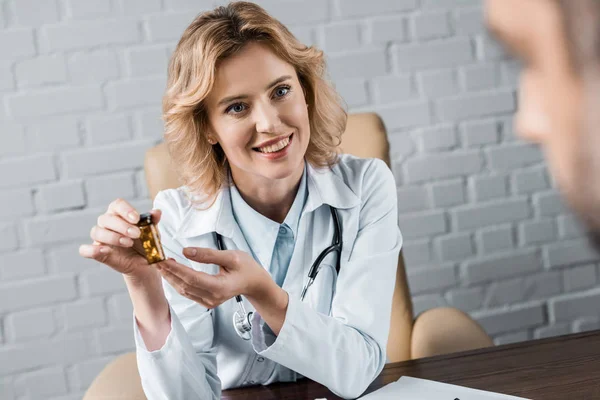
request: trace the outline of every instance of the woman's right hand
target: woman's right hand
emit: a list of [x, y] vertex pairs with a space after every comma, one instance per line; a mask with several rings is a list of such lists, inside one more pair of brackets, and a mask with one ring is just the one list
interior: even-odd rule
[[[139, 239], [141, 230], [136, 226], [141, 215], [126, 200], [118, 199], [110, 203], [106, 212], [98, 217], [97, 223], [91, 230], [90, 235], [94, 244], [85, 244], [80, 246], [79, 251], [81, 256], [95, 260], [105, 264], [128, 277], [143, 279], [149, 276], [160, 276], [156, 268], [151, 267], [143, 255], [143, 248]], [[152, 220], [155, 225], [159, 222], [161, 215], [160, 210], [152, 210]]]

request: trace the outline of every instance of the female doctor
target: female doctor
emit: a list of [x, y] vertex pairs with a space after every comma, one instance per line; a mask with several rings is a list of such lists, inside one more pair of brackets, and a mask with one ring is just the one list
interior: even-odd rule
[[124, 200], [113, 201], [91, 230], [92, 245], [81, 245], [80, 255], [99, 261], [123, 274], [133, 305], [137, 364], [147, 399], [198, 399], [219, 398], [222, 389], [295, 380], [304, 376], [321, 383], [343, 398], [359, 397], [384, 367], [396, 268], [402, 240], [397, 224], [396, 186], [391, 172], [380, 159], [363, 159], [336, 153], [347, 117], [334, 90], [325, 80], [323, 52], [304, 46], [280, 23], [255, 4], [239, 2], [199, 15], [184, 32], [170, 61], [167, 90], [163, 102], [166, 142], [185, 185], [158, 193], [152, 215], [158, 225], [167, 261], [150, 265], [133, 249], [141, 231], [136, 227], [140, 213]]

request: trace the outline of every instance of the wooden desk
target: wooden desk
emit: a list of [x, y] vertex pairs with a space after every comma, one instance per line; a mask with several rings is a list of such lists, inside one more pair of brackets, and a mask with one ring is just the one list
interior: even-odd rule
[[[537, 400], [588, 400], [600, 399], [600, 330], [524, 342], [471, 351], [388, 364], [365, 393], [369, 393], [406, 375], [527, 398]], [[294, 383], [277, 384], [224, 391], [222, 399], [313, 399], [317, 398], [340, 399], [320, 384], [305, 379]]]

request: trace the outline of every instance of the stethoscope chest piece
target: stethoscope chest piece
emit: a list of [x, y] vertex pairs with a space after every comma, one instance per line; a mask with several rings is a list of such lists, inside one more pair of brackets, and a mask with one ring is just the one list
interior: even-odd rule
[[235, 330], [239, 337], [245, 340], [250, 340], [251, 336], [251, 318], [254, 313], [250, 312], [244, 314], [239, 311], [241, 310], [237, 310], [233, 315], [233, 323]]

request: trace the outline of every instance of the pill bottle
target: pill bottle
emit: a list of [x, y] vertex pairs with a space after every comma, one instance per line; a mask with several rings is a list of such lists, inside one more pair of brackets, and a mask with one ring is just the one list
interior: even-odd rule
[[145, 213], [140, 215], [140, 219], [137, 225], [141, 232], [139, 240], [141, 241], [148, 264], [153, 264], [160, 261], [164, 261], [165, 258], [160, 239], [159, 231], [156, 226], [152, 221], [152, 217], [151, 213]]

